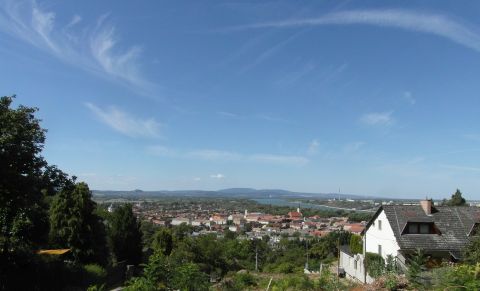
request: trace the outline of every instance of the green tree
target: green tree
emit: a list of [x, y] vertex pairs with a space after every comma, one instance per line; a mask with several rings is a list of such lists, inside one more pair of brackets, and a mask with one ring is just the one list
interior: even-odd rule
[[376, 278], [384, 274], [385, 270], [385, 262], [382, 256], [376, 253], [374, 253], [366, 252], [365, 262], [367, 269], [368, 274], [374, 278]]
[[45, 140], [45, 130], [41, 128], [39, 119], [34, 117], [37, 108], [20, 106], [16, 109], [10, 108], [14, 97], [0, 97], [0, 104], [0, 260], [5, 267], [17, 251], [28, 251], [39, 241], [38, 230], [44, 231], [48, 225], [48, 221], [39, 182], [42, 175], [42, 169], [47, 164], [40, 154]]
[[351, 254], [356, 254], [363, 253], [363, 246], [362, 237], [358, 235], [355, 235], [353, 234], [350, 239], [349, 245], [350, 247], [350, 251], [353, 253]]
[[46, 244], [48, 236], [48, 207], [45, 195], [55, 193], [41, 190], [53, 184], [47, 171], [50, 169], [41, 154], [44, 145], [46, 130], [41, 127], [40, 120], [34, 116], [38, 109], [21, 105], [16, 108], [12, 108], [14, 97], [0, 97], [0, 289], [29, 289], [34, 282], [33, 275], [37, 273], [35, 257], [31, 255], [32, 251]]
[[169, 256], [171, 253], [173, 249], [173, 238], [171, 230], [167, 228], [161, 228], [153, 235], [152, 244], [152, 248], [156, 251], [161, 251], [165, 256]]
[[477, 236], [470, 242], [465, 251], [465, 258], [467, 262], [471, 264], [475, 264], [480, 263], [480, 236]]
[[200, 271], [199, 266], [193, 263], [189, 263], [178, 266], [175, 270], [172, 279], [172, 287], [176, 289], [188, 291], [193, 291], [208, 290], [208, 276]]
[[149, 261], [147, 265], [144, 270], [144, 276], [148, 281], [153, 283], [154, 286], [159, 289], [165, 289], [170, 283], [172, 275], [172, 269], [170, 261], [161, 251], [155, 251], [153, 255], [150, 256]]
[[466, 201], [462, 196], [462, 194], [460, 190], [458, 188], [454, 194], [452, 194], [451, 199], [450, 199], [446, 201], [446, 205], [451, 206], [467, 206]]
[[140, 264], [142, 257], [142, 234], [140, 230], [140, 224], [133, 213], [132, 206], [131, 204], [126, 204], [117, 208], [116, 208], [111, 217], [109, 232], [109, 243], [117, 261], [118, 262], [126, 260], [128, 264]]
[[426, 257], [422, 249], [418, 249], [415, 253], [411, 255], [408, 261], [408, 264], [407, 277], [412, 285], [416, 286], [420, 286], [421, 285], [420, 280], [420, 274], [425, 265], [426, 261]]
[[96, 206], [95, 202], [91, 198], [91, 193], [87, 184], [82, 182], [70, 187], [66, 187], [56, 195], [51, 205], [50, 212], [50, 236], [51, 240], [57, 247], [70, 248], [76, 261], [82, 263], [95, 262], [105, 264], [107, 259], [106, 238], [105, 230], [101, 218], [94, 213]]

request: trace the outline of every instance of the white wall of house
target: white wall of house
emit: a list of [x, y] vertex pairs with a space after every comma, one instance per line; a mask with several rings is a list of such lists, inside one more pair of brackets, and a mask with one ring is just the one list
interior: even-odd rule
[[365, 277], [364, 262], [364, 258], [362, 254], [357, 254], [352, 256], [342, 251], [340, 253], [340, 267], [344, 269], [346, 275], [349, 279], [353, 279], [360, 282], [364, 283], [366, 278], [366, 283], [371, 283], [375, 280], [367, 274]]
[[396, 240], [392, 229], [386, 216], [383, 210], [382, 211], [375, 220], [373, 224], [369, 228], [366, 232], [364, 239], [364, 248], [366, 248], [366, 252], [376, 253], [381, 255], [385, 259], [389, 254], [396, 258], [397, 253], [400, 248]]
[[174, 218], [173, 220], [172, 218], [171, 225], [177, 226], [182, 224], [183, 223], [187, 223], [185, 224], [189, 225], [191, 224], [191, 220], [187, 218]]

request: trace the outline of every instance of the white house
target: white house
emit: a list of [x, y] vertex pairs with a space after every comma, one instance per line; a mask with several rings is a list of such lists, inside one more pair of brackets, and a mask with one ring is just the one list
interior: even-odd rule
[[[445, 259], [452, 261], [461, 261], [463, 257], [463, 251], [473, 237], [480, 235], [480, 208], [476, 207], [442, 206], [434, 206], [432, 200], [422, 200], [418, 205], [381, 205], [362, 233], [363, 237], [364, 252], [363, 257], [366, 252], [379, 254], [386, 260], [388, 256], [392, 256], [401, 267], [406, 267], [409, 257], [420, 248], [431, 261]], [[344, 264], [347, 264], [347, 256], [354, 257], [343, 250]], [[354, 274], [347, 274], [364, 282], [365, 278], [359, 278]], [[347, 273], [348, 266], [342, 266]]]
[[173, 218], [171, 222], [171, 225], [176, 226], [180, 225], [184, 223], [188, 225], [191, 225], [191, 221], [193, 221], [189, 218], [183, 217], [175, 217], [177, 218]]

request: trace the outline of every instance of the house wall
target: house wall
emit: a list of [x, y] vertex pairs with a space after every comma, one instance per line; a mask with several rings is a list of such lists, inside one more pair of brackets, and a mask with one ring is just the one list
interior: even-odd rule
[[[364, 267], [364, 258], [362, 254], [351, 255], [340, 250], [340, 267], [344, 269], [346, 274], [347, 278], [352, 279], [356, 281], [364, 283], [366, 278], [366, 283], [371, 283], [375, 280], [368, 275], [365, 278]], [[355, 263], [356, 260], [356, 265]]]
[[[396, 257], [399, 249], [400, 249], [396, 240], [392, 229], [386, 216], [383, 210], [377, 217], [374, 222], [369, 228], [366, 232], [364, 239], [364, 248], [366, 248], [366, 252], [379, 253], [379, 245], [381, 245], [381, 254], [384, 259], [389, 255]], [[381, 221], [381, 229], [379, 229], [379, 221]]]

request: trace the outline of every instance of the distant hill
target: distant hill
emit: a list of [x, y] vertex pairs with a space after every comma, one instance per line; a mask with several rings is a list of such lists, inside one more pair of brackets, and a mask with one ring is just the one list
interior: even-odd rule
[[352, 199], [368, 199], [379, 198], [368, 195], [341, 194], [329, 193], [310, 193], [296, 192], [278, 189], [264, 189], [242, 188], [231, 188], [214, 191], [196, 190], [183, 190], [169, 191], [165, 190], [155, 191], [130, 190], [126, 191], [116, 191], [94, 190], [92, 191], [94, 196], [99, 196], [138, 198], [171, 197], [231, 197], [233, 196], [237, 198], [320, 198], [329, 199], [333, 198]]

